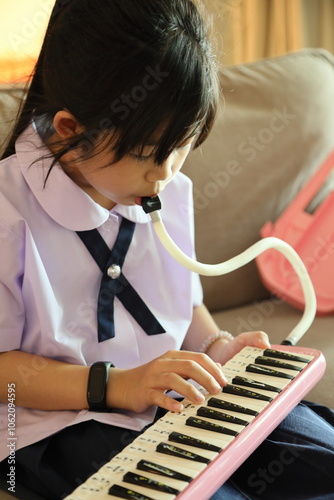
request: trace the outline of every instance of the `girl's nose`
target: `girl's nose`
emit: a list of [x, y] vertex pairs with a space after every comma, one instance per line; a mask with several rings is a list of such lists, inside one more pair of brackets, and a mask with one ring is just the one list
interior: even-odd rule
[[172, 177], [173, 173], [173, 163], [172, 158], [170, 155], [162, 165], [154, 165], [152, 166], [147, 174], [147, 180], [150, 182], [165, 181]]

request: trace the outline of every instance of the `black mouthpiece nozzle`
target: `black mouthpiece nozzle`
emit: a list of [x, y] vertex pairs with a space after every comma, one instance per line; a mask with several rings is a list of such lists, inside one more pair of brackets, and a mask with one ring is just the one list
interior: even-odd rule
[[145, 213], [149, 214], [162, 208], [161, 203], [161, 202], [158, 196], [157, 196], [153, 198], [149, 197], [143, 197], [142, 200], [142, 207]]
[[294, 345], [291, 341], [287, 340], [285, 340], [281, 342], [281, 345], [287, 345], [292, 346]]

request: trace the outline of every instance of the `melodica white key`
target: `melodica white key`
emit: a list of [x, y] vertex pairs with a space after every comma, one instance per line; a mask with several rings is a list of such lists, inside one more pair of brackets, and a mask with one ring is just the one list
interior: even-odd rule
[[179, 413], [169, 412], [155, 423], [64, 500], [119, 500], [120, 498], [134, 500], [192, 500], [196, 498], [208, 500], [310, 390], [324, 374], [326, 364], [323, 356], [318, 350], [288, 346], [273, 346], [272, 349], [263, 350], [247, 346], [222, 368], [228, 379], [228, 385], [217, 395], [211, 395], [201, 388], [206, 400], [198, 406], [184, 399], [184, 410]]

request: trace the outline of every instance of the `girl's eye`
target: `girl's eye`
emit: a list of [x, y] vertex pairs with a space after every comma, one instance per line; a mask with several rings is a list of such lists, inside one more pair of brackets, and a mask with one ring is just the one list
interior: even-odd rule
[[153, 155], [150, 155], [146, 156], [138, 154], [132, 153], [130, 153], [130, 156], [140, 162], [144, 162], [149, 160], [151, 159]]
[[[129, 157], [130, 156], [139, 162], [145, 162], [151, 160], [154, 156], [153, 152], [149, 155], [143, 155], [136, 153], [129, 153]], [[174, 152], [178, 151], [179, 150], [183, 150], [190, 147], [191, 146], [193, 141], [192, 141], [182, 144], [175, 149]]]

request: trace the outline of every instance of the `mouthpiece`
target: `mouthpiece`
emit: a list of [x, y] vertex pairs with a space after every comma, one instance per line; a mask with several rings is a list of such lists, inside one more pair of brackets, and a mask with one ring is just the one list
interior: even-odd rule
[[142, 207], [145, 213], [150, 214], [153, 212], [161, 209], [161, 202], [158, 196], [157, 196], [153, 198], [147, 197], [143, 197], [142, 200]]

